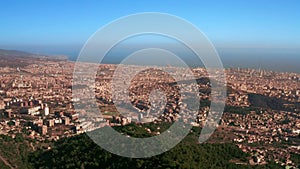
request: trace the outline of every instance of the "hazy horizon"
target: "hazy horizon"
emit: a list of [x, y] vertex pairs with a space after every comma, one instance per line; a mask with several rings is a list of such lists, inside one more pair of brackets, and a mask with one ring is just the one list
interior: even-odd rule
[[193, 24], [203, 32], [216, 48], [225, 67], [244, 67], [268, 69], [279, 71], [296, 72], [300, 72], [297, 64], [300, 60], [300, 22], [298, 22], [300, 15], [300, 2], [296, 0], [292, 0], [287, 2], [279, 1], [274, 2], [270, 0], [264, 1], [255, 0], [250, 2], [238, 1], [230, 0], [225, 2], [215, 1], [204, 1], [206, 2], [192, 1], [187, 2], [181, 1], [165, 1], [125, 2], [113, 1], [105, 2], [91, 1], [87, 2], [75, 1], [60, 1], [54, 0], [47, 3], [29, 0], [16, 3], [9, 1], [2, 2], [4, 7], [1, 12], [1, 24], [3, 25], [0, 29], [1, 35], [0, 44], [0, 48], [26, 51], [28, 52], [52, 55], [67, 55], [71, 60], [75, 60], [84, 44], [98, 29], [119, 18], [137, 13], [146, 12], [157, 12], [166, 13], [177, 16]]
[[[284, 48], [245, 48], [215, 47], [222, 61], [225, 68], [233, 67], [234, 68], [240, 67], [243, 68], [249, 68], [269, 70], [283, 72], [291, 72], [300, 73], [300, 70], [298, 64], [300, 61], [300, 49], [290, 48], [292, 49]], [[76, 61], [77, 58], [80, 52], [81, 47], [77, 47], [66, 49], [54, 49], [50, 48], [39, 48], [35, 49], [25, 48], [3, 48], [10, 50], [18, 50], [37, 54], [52, 55], [63, 55], [68, 57], [72, 61]], [[128, 50], [124, 49], [122, 51], [112, 52], [112, 54], [108, 54], [103, 61], [103, 63], [120, 63], [121, 60], [134, 51], [134, 48]], [[187, 53], [185, 58], [188, 63], [191, 53]], [[200, 63], [197, 65], [191, 65], [194, 66], [204, 66]], [[119, 52], [120, 54], [115, 54]]]

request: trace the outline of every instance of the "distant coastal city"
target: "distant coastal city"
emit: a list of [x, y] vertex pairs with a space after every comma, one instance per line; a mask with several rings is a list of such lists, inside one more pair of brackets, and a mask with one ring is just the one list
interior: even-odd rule
[[[21, 56], [22, 52], [10, 53], [9, 59], [1, 58], [0, 81], [0, 134], [9, 136], [13, 138], [20, 134], [25, 138], [34, 139], [38, 142], [51, 141], [57, 141], [61, 139], [74, 136], [106, 126], [124, 126], [134, 123], [138, 124], [155, 123], [171, 123], [177, 120], [179, 116], [184, 119], [189, 119], [188, 105], [182, 106], [188, 114], [179, 114], [180, 95], [176, 92], [176, 86], [173, 85], [174, 79], [168, 78], [167, 74], [157, 70], [149, 70], [135, 77], [130, 83], [130, 104], [120, 112], [117, 111], [111, 96], [111, 80], [117, 65], [113, 64], [101, 64], [96, 78], [96, 83], [94, 87], [96, 99], [102, 116], [92, 121], [79, 117], [89, 113], [88, 109], [79, 110], [74, 108], [77, 98], [72, 98], [72, 81], [75, 62], [60, 58], [56, 58], [36, 56]], [[300, 153], [299, 139], [300, 133], [300, 74], [294, 73], [284, 73], [271, 71], [242, 68], [230, 68], [225, 70], [227, 82], [227, 100], [223, 116], [214, 135], [221, 133], [227, 133], [226, 137], [215, 139], [214, 136], [206, 142], [234, 143], [244, 152], [249, 153], [253, 157], [245, 164], [256, 165], [264, 165], [271, 160], [281, 165], [297, 167], [297, 163], [291, 159], [291, 155]], [[197, 82], [197, 87], [185, 82], [186, 88], [199, 88], [200, 106], [197, 118], [191, 124], [196, 127], [202, 127], [207, 123], [206, 118], [209, 111], [211, 89], [210, 80], [205, 68], [193, 68], [192, 71]], [[167, 99], [166, 107], [153, 107], [149, 101], [149, 93], [154, 89], [160, 89], [165, 92]], [[128, 71], [134, 71], [139, 65], [127, 65]], [[146, 131], [158, 136], [162, 131], [152, 131], [146, 128]], [[183, 68], [169, 67], [174, 73], [178, 72]], [[84, 87], [77, 86], [84, 96]], [[156, 113], [149, 115], [148, 111], [155, 112], [163, 112], [162, 114]], [[140, 114], [131, 113], [136, 109]], [[196, 100], [190, 100], [191, 105]], [[50, 145], [45, 149], [51, 149]]]
[[263, 0], [239, 1], [235, 0], [217, 1], [183, 1], [179, 0], [149, 1], [76, 1], [68, 0], [34, 1], [30, 0], [16, 1], [2, 0], [0, 15], [0, 169], [300, 169], [300, 16], [300, 0], [283, 1]]

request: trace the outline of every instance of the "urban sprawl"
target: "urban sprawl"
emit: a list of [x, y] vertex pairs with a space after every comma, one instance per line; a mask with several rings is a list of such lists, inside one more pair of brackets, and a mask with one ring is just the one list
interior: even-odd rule
[[[129, 65], [119, 75], [121, 79], [128, 79], [128, 81], [123, 80], [123, 85], [129, 85], [128, 96], [124, 90], [117, 90], [115, 98], [112, 97], [112, 89], [111, 80], [118, 65], [100, 64], [94, 86], [85, 86], [85, 84], [76, 84], [76, 90], [80, 90], [84, 98], [86, 88], [93, 88], [101, 116], [92, 119], [84, 118], [89, 112], [89, 108], [80, 109], [73, 106], [81, 99], [72, 97], [74, 62], [55, 60], [33, 60], [30, 64], [15, 66], [8, 66], [0, 68], [0, 134], [8, 135], [14, 137], [20, 132], [26, 137], [39, 141], [54, 140], [75, 135], [101, 127], [108, 126], [120, 126], [132, 123], [148, 123], [173, 122], [179, 118], [186, 120], [196, 117], [192, 125], [201, 127], [207, 122], [206, 117], [209, 110], [209, 105], [201, 106], [197, 115], [190, 113], [188, 103], [192, 104], [193, 100], [183, 103], [179, 90], [184, 87], [185, 93], [196, 94], [192, 91], [198, 91], [199, 99], [209, 101], [211, 88], [205, 68], [192, 68], [193, 77], [199, 80], [198, 84], [185, 82], [176, 86], [175, 79], [166, 73], [157, 69], [148, 69], [143, 67], [146, 71], [140, 72], [132, 80], [125, 77], [131, 72], [135, 72], [142, 67]], [[299, 139], [300, 129], [300, 116], [299, 112], [300, 92], [300, 75], [295, 73], [284, 73], [261, 70], [234, 68], [225, 69], [227, 84], [227, 93], [226, 107], [240, 108], [241, 114], [225, 110], [216, 132], [222, 130], [229, 133], [229, 141], [234, 143], [242, 150], [251, 154], [254, 158], [248, 162], [255, 165], [265, 164], [267, 160], [273, 160], [283, 165], [297, 166], [290, 159], [290, 153], [300, 153]], [[274, 100], [280, 100], [284, 109], [261, 108], [249, 109], [252, 105], [252, 95], [269, 98], [274, 105]], [[167, 67], [170, 71], [185, 78], [184, 69], [176, 67]], [[123, 105], [121, 109], [117, 109], [115, 103], [118, 99], [119, 104]], [[155, 90], [159, 92], [151, 97], [150, 93]], [[129, 97], [128, 101], [124, 101], [124, 96]], [[148, 132], [153, 132], [147, 129]]]

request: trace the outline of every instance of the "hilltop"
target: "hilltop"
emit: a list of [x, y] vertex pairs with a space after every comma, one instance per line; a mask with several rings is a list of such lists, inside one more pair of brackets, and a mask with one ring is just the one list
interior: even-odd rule
[[54, 60], [61, 61], [68, 60], [68, 57], [66, 56], [52, 56], [37, 54], [27, 52], [16, 50], [12, 50], [0, 49], [0, 67], [6, 67], [4, 66], [15, 67], [22, 67], [27, 66], [27, 65], [32, 63], [32, 61], [48, 61], [46, 60], [56, 61]]

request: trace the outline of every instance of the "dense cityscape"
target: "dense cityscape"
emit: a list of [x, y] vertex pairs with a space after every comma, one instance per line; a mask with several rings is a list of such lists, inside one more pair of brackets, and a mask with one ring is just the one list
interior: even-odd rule
[[61, 0], [43, 1], [16, 1], [2, 0], [1, 4], [0, 51], [0, 169], [300, 169], [300, 21], [300, 0], [279, 1], [265, 0], [238, 1], [234, 0], [218, 1], [182, 1], [178, 0], [152, 1], [99, 1], [95, 0], [83, 1]]
[[[72, 87], [73, 71], [75, 63], [71, 61], [38, 56], [40, 57], [29, 57], [12, 65], [6, 64], [0, 68], [0, 134], [15, 138], [21, 134], [25, 139], [33, 139], [37, 142], [58, 141], [63, 138], [71, 137], [106, 126], [125, 126], [131, 124], [148, 124], [172, 123], [180, 117], [184, 119], [190, 119], [189, 105], [181, 105], [184, 109], [183, 114], [179, 114], [180, 96], [178, 92], [178, 86], [174, 85], [174, 80], [167, 74], [161, 71], [144, 67], [145, 71], [139, 74], [132, 80], [124, 83], [130, 83], [130, 103], [121, 102], [125, 107], [118, 113], [111, 95], [111, 80], [118, 65], [108, 64], [100, 64], [94, 88], [97, 101], [102, 116], [92, 122], [85, 118], [79, 118], [89, 113], [88, 109], [80, 110], [73, 108], [79, 98], [72, 98]], [[207, 143], [234, 143], [240, 150], [251, 155], [247, 162], [232, 161], [234, 163], [244, 165], [265, 165], [271, 160], [283, 166], [298, 167], [299, 163], [290, 159], [293, 154], [300, 154], [300, 114], [300, 75], [295, 73], [284, 73], [271, 71], [240, 68], [230, 68], [226, 70], [227, 84], [227, 99], [225, 108], [222, 118], [214, 135]], [[210, 82], [206, 70], [202, 68], [193, 68], [192, 71], [198, 83], [194, 84], [184, 83], [186, 89], [194, 89], [198, 87], [201, 103], [197, 118], [191, 124], [196, 127], [201, 127], [205, 125], [210, 102]], [[160, 89], [166, 95], [166, 103], [152, 106], [148, 94], [154, 89]], [[169, 67], [171, 72], [184, 76], [182, 68], [174, 67]], [[134, 72], [142, 66], [127, 65], [125, 70]], [[163, 131], [152, 131], [147, 127], [146, 132], [158, 135]], [[225, 133], [227, 137], [215, 138], [219, 133]], [[84, 88], [76, 87], [84, 95]], [[0, 152], [1, 159], [8, 163]], [[37, 149], [37, 144], [32, 146], [33, 150]], [[120, 94], [117, 98], [124, 101]], [[50, 149], [53, 147], [49, 146], [43, 149]], [[155, 100], [162, 98], [151, 98]], [[135, 111], [140, 113], [133, 113]]]

